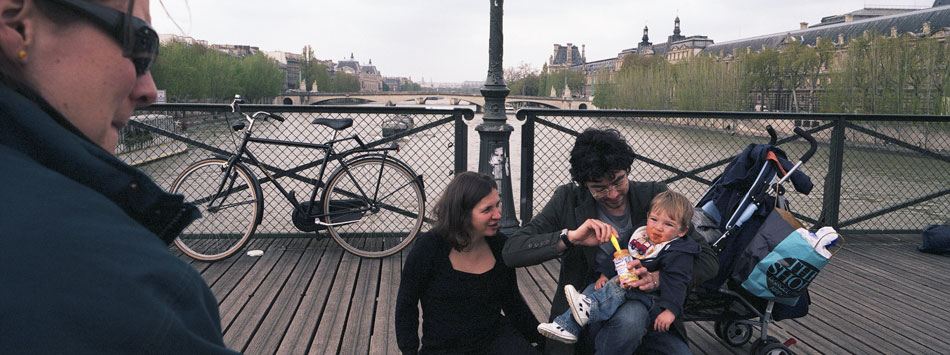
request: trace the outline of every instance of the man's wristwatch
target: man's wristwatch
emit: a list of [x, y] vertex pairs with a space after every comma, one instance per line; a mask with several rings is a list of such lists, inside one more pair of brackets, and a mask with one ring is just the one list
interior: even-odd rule
[[570, 241], [567, 234], [568, 233], [568, 229], [563, 229], [560, 234], [560, 238], [568, 249], [574, 247], [574, 244], [570, 242]]

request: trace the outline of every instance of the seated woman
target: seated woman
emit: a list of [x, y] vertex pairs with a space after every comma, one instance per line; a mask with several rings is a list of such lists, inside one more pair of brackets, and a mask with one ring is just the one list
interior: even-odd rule
[[[405, 262], [397, 298], [395, 320], [397, 343], [403, 354], [537, 354], [531, 343], [538, 343], [542, 339], [536, 330], [538, 322], [521, 295], [514, 270], [502, 263], [501, 252], [507, 237], [498, 232], [501, 209], [496, 183], [490, 176], [469, 172], [456, 174], [434, 207], [436, 221], [432, 230], [419, 236]], [[422, 305], [422, 345], [420, 350], [418, 332], [418, 303]]]

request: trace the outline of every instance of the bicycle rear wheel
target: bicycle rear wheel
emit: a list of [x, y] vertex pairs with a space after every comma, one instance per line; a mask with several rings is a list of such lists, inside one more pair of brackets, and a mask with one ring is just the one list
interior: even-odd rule
[[398, 252], [410, 244], [420, 230], [424, 216], [424, 199], [421, 181], [406, 165], [390, 157], [385, 160], [380, 156], [365, 156], [356, 158], [336, 170], [329, 178], [323, 196], [323, 209], [326, 215], [322, 221], [332, 224], [327, 228], [337, 243], [350, 252], [363, 257], [374, 258], [384, 257]]
[[191, 224], [175, 239], [176, 246], [186, 254], [196, 259], [208, 261], [220, 260], [233, 254], [244, 246], [257, 227], [258, 214], [262, 205], [262, 196], [259, 184], [242, 165], [232, 166], [225, 179], [227, 159], [211, 158], [196, 162], [187, 168], [175, 181], [172, 188], [172, 193], [183, 194], [186, 202], [193, 203], [202, 212], [202, 217]]

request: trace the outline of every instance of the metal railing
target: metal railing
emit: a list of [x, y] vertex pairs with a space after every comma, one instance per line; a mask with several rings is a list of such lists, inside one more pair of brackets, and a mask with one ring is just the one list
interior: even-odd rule
[[[310, 123], [315, 118], [352, 118], [353, 126], [341, 132], [341, 136], [358, 134], [368, 147], [399, 141], [400, 150], [392, 154], [423, 176], [425, 191], [430, 201], [441, 194], [454, 173], [467, 169], [468, 126], [462, 119], [472, 120], [474, 113], [471, 109], [441, 109], [394, 107], [338, 106], [241, 105], [245, 112], [265, 111], [283, 115], [287, 121], [266, 120], [255, 125], [255, 137], [321, 143], [333, 138], [333, 129]], [[136, 111], [136, 118], [123, 131], [117, 150], [119, 157], [128, 163], [137, 165], [161, 186], [170, 189], [176, 178], [188, 165], [198, 160], [215, 155], [229, 155], [240, 141], [239, 133], [231, 130], [231, 123], [242, 118], [230, 112], [230, 105], [212, 104], [156, 104]], [[311, 163], [322, 158], [322, 151], [288, 146], [251, 144], [250, 148], [268, 171], [294, 172], [282, 175], [281, 183], [286, 189], [309, 195], [320, 166]], [[290, 223], [293, 206], [280, 196], [273, 184], [263, 183], [262, 188], [265, 198], [265, 212], [257, 235], [290, 235], [301, 233]], [[337, 164], [331, 162], [326, 171], [333, 171]], [[251, 169], [260, 178], [264, 176], [256, 169]]]
[[[516, 114], [523, 124], [516, 128], [512, 140], [521, 135], [519, 171], [513, 168], [514, 179], [520, 178], [520, 216], [523, 224], [541, 210], [557, 186], [569, 182], [568, 157], [575, 136], [588, 127], [611, 127], [620, 130], [639, 156], [634, 164], [632, 179], [661, 181], [693, 199], [699, 199], [734, 156], [751, 143], [767, 143], [766, 125], [772, 125], [779, 133], [778, 145], [796, 162], [808, 146], [791, 131], [798, 126], [813, 134], [820, 144], [818, 152], [802, 169], [816, 185], [808, 196], [789, 192], [792, 209], [807, 225], [832, 225], [842, 231], [853, 233], [920, 233], [925, 225], [950, 222], [950, 116], [927, 116], [724, 112], [636, 111], [520, 109]], [[332, 129], [308, 124], [314, 117], [353, 118], [355, 125], [342, 133], [358, 134], [372, 145], [398, 140], [403, 148], [396, 155], [423, 176], [429, 203], [441, 193], [454, 172], [468, 169], [468, 136], [473, 128], [462, 120], [474, 118], [471, 109], [442, 109], [387, 107], [245, 105], [245, 111], [265, 110], [286, 116], [287, 122], [264, 122], [259, 136], [321, 143], [331, 137]], [[117, 151], [122, 159], [137, 165], [166, 189], [189, 163], [211, 155], [230, 153], [240, 138], [231, 134], [230, 122], [237, 119], [226, 105], [202, 104], [158, 104], [136, 111], [137, 117], [122, 134]], [[304, 177], [317, 176], [304, 166], [320, 157], [312, 150], [267, 146], [253, 149], [260, 159], [280, 169], [296, 171], [286, 184], [299, 192], [310, 190]], [[268, 201], [260, 233], [297, 234], [287, 218], [292, 207], [276, 196]], [[395, 135], [383, 136], [383, 127], [396, 128]], [[273, 186], [264, 184], [266, 196]]]
[[815, 226], [830, 225], [846, 233], [920, 233], [927, 224], [950, 222], [950, 116], [934, 116], [717, 112], [570, 110], [525, 109], [518, 111], [517, 118], [522, 121], [521, 202], [520, 211], [523, 224], [540, 211], [557, 186], [570, 182], [568, 157], [575, 136], [588, 127], [607, 127], [616, 129], [625, 136], [638, 156], [631, 171], [634, 180], [663, 182], [694, 200], [699, 199], [734, 156], [751, 143], [768, 143], [765, 125], [772, 125], [779, 133], [778, 146], [787, 153], [790, 160], [797, 161], [807, 148], [804, 141], [792, 133], [794, 127], [802, 127], [820, 141], [819, 150], [803, 169], [816, 186], [808, 196], [792, 192], [788, 194], [798, 218]]

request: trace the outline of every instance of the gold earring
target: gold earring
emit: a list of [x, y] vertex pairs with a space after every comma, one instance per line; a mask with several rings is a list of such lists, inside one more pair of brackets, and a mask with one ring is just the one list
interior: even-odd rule
[[27, 56], [27, 54], [25, 50], [19, 50], [18, 53], [17, 53], [20, 59], [25, 59]]

